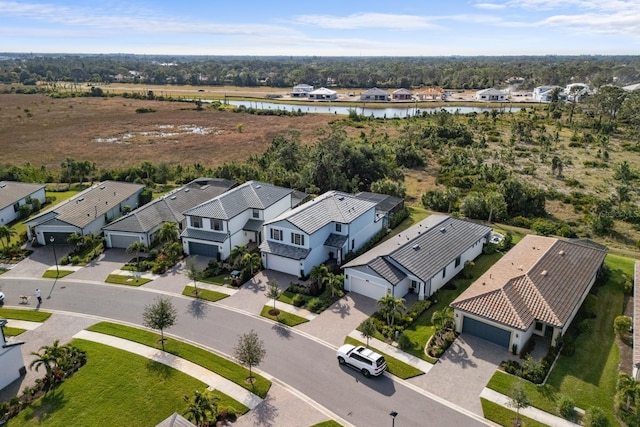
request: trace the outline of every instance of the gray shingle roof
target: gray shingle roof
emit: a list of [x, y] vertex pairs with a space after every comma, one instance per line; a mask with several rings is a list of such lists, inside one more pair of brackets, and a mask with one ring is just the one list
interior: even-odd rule
[[216, 242], [220, 243], [225, 241], [228, 237], [227, 233], [206, 230], [191, 228], [186, 228], [181, 234], [181, 238], [190, 238], [200, 240]]
[[393, 264], [391, 261], [384, 257], [378, 257], [369, 263], [368, 266], [374, 271], [386, 280], [393, 285], [395, 285], [407, 277], [405, 273]]
[[[384, 265], [375, 259], [383, 258], [401, 268], [407, 274], [411, 273], [422, 280], [427, 281], [483, 237], [490, 233], [491, 228], [483, 225], [442, 215], [432, 215], [426, 219], [379, 245], [357, 258], [344, 265], [343, 268], [361, 265], [368, 265], [375, 270], [371, 265], [376, 265], [380, 270]], [[389, 277], [399, 277], [397, 272], [388, 271]]]
[[265, 240], [259, 247], [260, 251], [280, 256], [297, 260], [304, 259], [307, 257], [311, 250], [299, 247], [294, 246], [271, 241]]
[[376, 206], [376, 203], [360, 199], [350, 194], [334, 191], [328, 191], [315, 199], [287, 212], [270, 222], [270, 223], [285, 220], [292, 224], [307, 234], [312, 234], [326, 225], [333, 222], [344, 224], [348, 224], [368, 211]]
[[404, 204], [404, 200], [400, 198], [388, 195], [376, 193], [368, 192], [361, 192], [354, 195], [363, 200], [371, 201], [376, 203], [376, 211], [387, 213], [393, 210], [400, 205]]
[[293, 190], [257, 181], [249, 181], [223, 194], [184, 212], [184, 215], [223, 219], [230, 219], [243, 212], [248, 209], [265, 209], [283, 199], [291, 194]]
[[89, 188], [79, 193], [75, 196], [57, 205], [37, 216], [24, 222], [28, 224], [40, 224], [51, 212], [55, 212], [56, 218], [60, 221], [81, 228], [83, 228], [91, 223], [98, 217], [103, 215], [129, 198], [144, 188], [144, 185], [115, 181], [105, 181]]
[[567, 241], [538, 236], [529, 235], [487, 271], [451, 304], [454, 308], [481, 316], [503, 324], [523, 330], [527, 329], [535, 319], [557, 327], [564, 326], [589, 286], [591, 280], [600, 268], [606, 255], [606, 249], [574, 241]]
[[386, 95], [388, 94], [387, 91], [376, 87], [375, 87], [362, 92], [362, 95]]
[[0, 181], [0, 210], [12, 205], [17, 202], [45, 187], [45, 185], [8, 181]]
[[262, 230], [262, 226], [264, 222], [263, 220], [253, 219], [248, 219], [243, 228], [243, 230], [250, 231], [260, 231]]
[[349, 237], [345, 235], [340, 235], [333, 233], [331, 233], [324, 243], [324, 246], [327, 246], [335, 248], [342, 248]]
[[184, 218], [183, 212], [222, 194], [237, 184], [232, 180], [214, 178], [199, 178], [178, 189], [174, 190], [159, 198], [137, 209], [125, 216], [104, 227], [103, 230], [145, 233], [160, 225], [164, 222], [180, 223]]

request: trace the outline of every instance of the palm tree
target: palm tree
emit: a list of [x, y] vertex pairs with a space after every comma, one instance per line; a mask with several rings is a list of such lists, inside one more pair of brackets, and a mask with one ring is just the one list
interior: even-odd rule
[[341, 296], [343, 288], [344, 282], [344, 275], [340, 274], [337, 275], [333, 274], [329, 274], [327, 282], [329, 286], [331, 293], [332, 298], [337, 294]]
[[197, 389], [191, 397], [184, 395], [183, 398], [188, 405], [183, 414], [189, 420], [194, 422], [196, 426], [201, 427], [215, 423], [217, 416], [217, 409], [216, 398], [211, 395], [207, 390], [201, 393]]
[[0, 225], [0, 238], [3, 242], [3, 247], [6, 247], [10, 245], [10, 241], [12, 237], [16, 235], [17, 233], [14, 229], [6, 225], [2, 225], [1, 227]]
[[320, 264], [313, 267], [310, 272], [309, 276], [319, 285], [326, 282], [328, 277], [329, 271], [325, 264]]
[[388, 325], [393, 326], [396, 315], [401, 314], [406, 310], [404, 303], [404, 299], [400, 298], [396, 298], [391, 295], [392, 294], [388, 294], [378, 300], [378, 305], [381, 306], [381, 311], [385, 317]]
[[244, 257], [245, 253], [247, 253], [248, 249], [246, 245], [240, 245], [235, 247], [231, 250], [231, 251], [229, 256], [230, 262], [234, 268], [238, 266], [241, 259]]
[[617, 390], [617, 394], [618, 400], [624, 402], [626, 411], [629, 411], [632, 406], [634, 406], [640, 397], [640, 383], [636, 381], [633, 377], [629, 375], [624, 373], [620, 373], [618, 377]]
[[178, 238], [178, 231], [177, 224], [172, 222], [164, 222], [158, 232], [158, 239], [164, 243], [177, 240]]
[[252, 276], [255, 270], [259, 269], [261, 264], [261, 258], [259, 254], [254, 252], [248, 252], [243, 255], [241, 262], [242, 267], [249, 267]]
[[442, 330], [452, 328], [454, 324], [454, 320], [452, 316], [452, 311], [450, 307], [445, 307], [441, 310], [434, 311], [433, 315], [431, 320], [437, 330]]
[[75, 162], [72, 158], [67, 157], [61, 164], [62, 168], [67, 170], [67, 174], [68, 190], [70, 189], [72, 178], [72, 176], [74, 172], [76, 163]]
[[138, 242], [134, 242], [127, 247], [126, 252], [129, 253], [135, 253], [136, 255], [136, 263], [138, 267], [139, 261], [139, 257], [141, 252], [145, 251], [146, 247], [144, 243], [140, 241], [136, 241]]
[[171, 261], [173, 263], [175, 263], [179, 257], [183, 254], [183, 249], [182, 245], [178, 242], [177, 241], [169, 244], [170, 245], [165, 246], [164, 251], [167, 256]]
[[70, 234], [68, 238], [67, 239], [67, 243], [75, 247], [75, 251], [79, 251], [84, 244], [85, 242], [84, 236], [78, 233], [73, 232], [75, 233]]

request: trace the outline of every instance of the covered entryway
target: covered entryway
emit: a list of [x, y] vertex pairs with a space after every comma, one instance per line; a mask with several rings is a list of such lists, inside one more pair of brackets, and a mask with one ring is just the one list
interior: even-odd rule
[[266, 254], [266, 262], [264, 267], [267, 269], [273, 270], [293, 275], [299, 277], [301, 273], [300, 261], [294, 259], [283, 257], [277, 255], [271, 254]]
[[357, 293], [366, 296], [375, 300], [378, 300], [383, 297], [387, 294], [387, 288], [383, 286], [373, 283], [351, 275], [349, 281], [349, 291]]
[[137, 236], [121, 235], [109, 234], [110, 241], [111, 245], [110, 248], [121, 248], [125, 249], [129, 247], [133, 243], [139, 242], [140, 241]]
[[462, 332], [470, 334], [503, 347], [509, 348], [511, 332], [494, 326], [475, 319], [464, 316], [463, 323]]
[[189, 242], [189, 255], [198, 255], [206, 257], [217, 258], [218, 254], [218, 247], [215, 245], [210, 245], [202, 243], [196, 242]]

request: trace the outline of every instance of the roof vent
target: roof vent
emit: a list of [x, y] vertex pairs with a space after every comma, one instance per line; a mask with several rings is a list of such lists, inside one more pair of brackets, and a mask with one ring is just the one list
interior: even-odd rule
[[105, 189], [106, 187], [107, 186], [103, 185], [99, 187], [101, 190]]
[[564, 250], [560, 250], [559, 253], [560, 256], [564, 256], [565, 255], [565, 251]]
[[338, 199], [339, 201], [343, 201], [344, 200], [344, 196], [339, 196]]
[[542, 276], [547, 276], [548, 272], [547, 270], [543, 270], [541, 273]]
[[418, 250], [420, 249], [420, 246], [417, 244], [415, 244], [412, 248], [417, 251]]
[[440, 230], [441, 233], [445, 233], [446, 232], [446, 228], [444, 227], [443, 226]]
[[77, 201], [79, 202], [84, 201], [84, 197], [80, 197]]
[[178, 197], [174, 195], [172, 196], [171, 197], [171, 198], [169, 199], [174, 200]]
[[191, 190], [189, 188], [184, 188], [186, 189], [183, 191], [188, 192]]
[[256, 185], [256, 189], [262, 188], [261, 187], [261, 185]]
[[1, 185], [0, 183], [0, 188], [5, 188], [6, 186], [5, 182], [4, 184], [3, 182]]

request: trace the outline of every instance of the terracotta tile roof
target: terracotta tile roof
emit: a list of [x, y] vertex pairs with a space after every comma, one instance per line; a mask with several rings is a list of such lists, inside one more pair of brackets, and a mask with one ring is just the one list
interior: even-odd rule
[[557, 327], [562, 327], [570, 318], [571, 314], [589, 287], [591, 280], [600, 268], [606, 254], [606, 249], [589, 245], [576, 241], [572, 242], [551, 238], [531, 235], [527, 236], [458, 297], [451, 305], [456, 309], [478, 315], [525, 331], [535, 319]]

